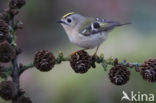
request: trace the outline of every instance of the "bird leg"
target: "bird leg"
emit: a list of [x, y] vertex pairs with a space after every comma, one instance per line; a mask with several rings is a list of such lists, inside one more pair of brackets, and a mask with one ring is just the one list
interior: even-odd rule
[[97, 52], [99, 48], [99, 45], [96, 49], [95, 53], [92, 55], [96, 57], [97, 56]]

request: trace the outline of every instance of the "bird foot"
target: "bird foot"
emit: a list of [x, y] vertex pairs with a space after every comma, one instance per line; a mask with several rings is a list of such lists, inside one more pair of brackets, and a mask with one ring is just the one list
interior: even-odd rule
[[73, 51], [75, 52], [71, 53], [71, 55], [75, 54], [80, 51], [87, 50], [85, 49], [80, 49], [82, 50]]

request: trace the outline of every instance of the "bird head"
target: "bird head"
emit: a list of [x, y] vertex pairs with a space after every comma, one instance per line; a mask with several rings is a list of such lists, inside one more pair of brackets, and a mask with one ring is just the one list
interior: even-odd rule
[[79, 14], [72, 12], [66, 14], [57, 22], [61, 24], [66, 31], [68, 30], [72, 31], [70, 30], [74, 30], [78, 28], [80, 28], [78, 27], [82, 25], [81, 24], [85, 19], [85, 17]]

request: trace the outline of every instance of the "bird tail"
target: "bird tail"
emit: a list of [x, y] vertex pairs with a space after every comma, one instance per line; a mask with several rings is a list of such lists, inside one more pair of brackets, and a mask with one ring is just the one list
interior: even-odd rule
[[114, 26], [122, 26], [131, 24], [133, 23], [128, 22], [126, 23], [124, 23], [114, 24]]
[[125, 23], [113, 22], [115, 23], [111, 23], [111, 25], [107, 27], [104, 28], [104, 31], [110, 31], [116, 27], [118, 27], [131, 24], [130, 22]]

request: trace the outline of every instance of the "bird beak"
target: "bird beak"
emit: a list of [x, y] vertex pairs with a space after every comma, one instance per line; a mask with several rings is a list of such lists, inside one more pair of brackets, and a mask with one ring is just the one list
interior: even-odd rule
[[65, 23], [64, 21], [60, 20], [59, 20], [56, 22], [60, 24]]

